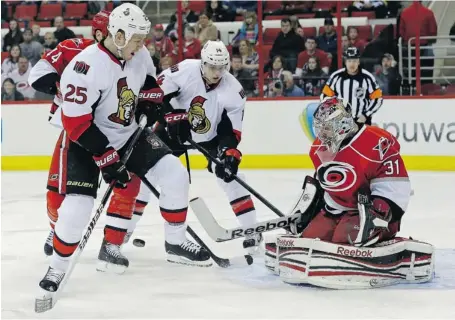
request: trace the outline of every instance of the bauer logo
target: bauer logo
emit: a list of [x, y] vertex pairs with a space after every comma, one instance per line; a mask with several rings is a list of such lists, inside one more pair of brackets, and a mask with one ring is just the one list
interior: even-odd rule
[[338, 247], [337, 250], [337, 254], [345, 256], [356, 257], [361, 257], [365, 258], [368, 257], [372, 257], [372, 253], [374, 253], [370, 250], [350, 249], [348, 249], [344, 247]]
[[302, 129], [304, 133], [307, 137], [311, 143], [316, 139], [316, 136], [313, 129], [313, 115], [319, 104], [320, 103], [314, 102], [310, 103], [309, 103], [299, 116], [299, 121]]

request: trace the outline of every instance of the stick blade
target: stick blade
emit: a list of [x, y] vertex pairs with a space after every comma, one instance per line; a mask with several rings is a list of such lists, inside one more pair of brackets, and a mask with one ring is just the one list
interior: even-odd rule
[[51, 297], [45, 297], [41, 298], [36, 298], [35, 301], [35, 312], [38, 313], [42, 313], [51, 310], [53, 307], [53, 298]]

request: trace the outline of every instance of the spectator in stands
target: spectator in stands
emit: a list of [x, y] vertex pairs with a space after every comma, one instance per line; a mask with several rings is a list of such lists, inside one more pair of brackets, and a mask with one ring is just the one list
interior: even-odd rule
[[349, 15], [351, 15], [353, 11], [360, 12], [370, 11], [374, 11], [377, 19], [382, 19], [386, 17], [388, 12], [387, 8], [387, 4], [386, 1], [380, 0], [365, 0], [361, 1], [354, 1], [352, 5], [348, 9]]
[[302, 27], [297, 16], [293, 15], [289, 17], [289, 18], [291, 22], [291, 27], [297, 34], [297, 30]]
[[208, 13], [212, 15], [212, 21], [217, 22], [224, 22], [233, 21], [235, 18], [235, 12], [231, 11], [230, 11], [228, 6], [223, 4], [222, 1], [214, 0], [210, 1], [207, 1], [207, 7], [206, 9]]
[[[420, 36], [437, 36], [437, 23], [433, 12], [429, 9], [422, 5], [421, 1], [416, 1], [402, 11], [399, 21], [399, 36], [403, 38], [403, 44], [407, 46], [409, 38], [416, 37], [417, 28], [420, 28]], [[421, 67], [429, 67], [430, 69], [421, 71], [421, 77], [432, 77], [433, 73], [434, 59], [421, 59]], [[425, 48], [420, 50], [420, 55], [426, 57], [435, 57], [432, 48]], [[420, 39], [420, 45], [424, 46], [430, 45], [436, 42], [436, 39]], [[432, 83], [434, 80], [422, 80], [421, 83]], [[407, 56], [408, 47], [404, 48], [405, 56]], [[412, 56], [415, 56], [415, 50], [412, 50]], [[415, 59], [411, 62], [415, 68]]]
[[300, 83], [304, 91], [307, 96], [319, 96], [324, 85], [328, 77], [327, 73], [322, 70], [320, 66], [319, 59], [315, 56], [309, 57], [309, 59], [303, 70], [302, 79]]
[[46, 32], [44, 36], [44, 44], [43, 44], [45, 51], [46, 52], [50, 51], [56, 48], [57, 44], [57, 41], [54, 36], [54, 33], [50, 32]]
[[247, 12], [244, 17], [244, 21], [241, 28], [239, 30], [237, 34], [232, 41], [233, 46], [237, 46], [241, 40], [245, 40], [249, 41], [252, 45], [255, 45], [257, 41], [258, 35], [258, 29], [257, 18], [256, 13], [252, 12]]
[[163, 71], [169, 68], [173, 65], [173, 61], [171, 57], [167, 56], [160, 59], [160, 66], [162, 71]]
[[283, 71], [285, 71], [286, 61], [282, 56], [277, 55], [272, 59], [272, 63], [271, 70], [268, 72], [264, 74], [264, 78], [266, 79], [264, 92], [270, 97], [276, 96], [278, 92], [275, 84], [276, 84], [277, 81], [280, 81], [281, 77]]
[[73, 38], [77, 38], [74, 32], [70, 29], [66, 27], [65, 26], [63, 17], [59, 16], [57, 16], [54, 20], [54, 26], [56, 27], [56, 31], [54, 31], [54, 35], [57, 40], [57, 44], [65, 40]]
[[174, 48], [173, 44], [170, 38], [166, 36], [165, 37], [163, 25], [161, 24], [156, 24], [153, 29], [153, 36], [149, 43], [153, 43], [155, 46], [156, 51], [159, 52], [161, 58], [168, 55], [171, 55]]
[[2, 79], [8, 77], [11, 72], [18, 68], [18, 62], [19, 58], [22, 54], [21, 55], [21, 50], [20, 45], [16, 44], [12, 46], [11, 46], [8, 57], [4, 60], [1, 66]]
[[310, 13], [312, 12], [313, 4], [314, 1], [292, 1], [284, 0], [286, 1], [281, 1], [281, 5], [280, 9], [277, 10], [272, 13], [274, 15], [289, 15], [305, 13]]
[[345, 52], [346, 50], [350, 45], [349, 39], [347, 35], [343, 35], [341, 40], [342, 46], [342, 51]]
[[26, 99], [33, 99], [35, 95], [36, 91], [28, 84], [28, 80], [29, 76], [31, 70], [29, 60], [24, 56], [20, 56], [18, 63], [18, 68], [10, 73], [9, 77], [13, 80], [16, 85], [17, 91], [21, 93]]
[[229, 10], [236, 13], [238, 15], [242, 15], [247, 14], [245, 13], [249, 11], [253, 12], [257, 12], [257, 4], [258, 2], [254, 0], [252, 1], [246, 1], [238, 0], [234, 1], [230, 0], [231, 1], [223, 1], [224, 5], [228, 6]]
[[23, 40], [23, 36], [21, 31], [16, 20], [12, 19], [9, 23], [9, 30], [8, 32], [3, 39], [3, 42], [2, 51], [6, 52], [10, 49], [12, 45], [16, 44], [20, 44]]
[[233, 55], [231, 61], [231, 68], [230, 73], [234, 75], [235, 78], [239, 81], [246, 93], [248, 97], [254, 96], [253, 95], [255, 88], [254, 80], [250, 72], [244, 68], [244, 64], [242, 62], [242, 57], [237, 55]]
[[155, 68], [157, 69], [156, 72], [158, 75], [161, 71], [160, 66], [160, 57], [159, 52], [157, 52], [154, 44], [152, 43], [151, 43], [147, 45], [147, 48], [154, 64]]
[[184, 59], [200, 59], [201, 48], [201, 43], [195, 36], [195, 30], [193, 27], [189, 26], [185, 29], [184, 36], [185, 40], [184, 47]]
[[[188, 23], [194, 23], [198, 21], [198, 15], [188, 7], [188, 1], [186, 0], [181, 1], [181, 2], [183, 14], [183, 29], [185, 28]], [[178, 27], [177, 16], [177, 11], [170, 17], [170, 21], [165, 31], [165, 35], [170, 37], [172, 32], [174, 34]]]
[[6, 21], [10, 20], [8, 14], [8, 6], [6, 2], [7, 1], [1, 1], [1, 21], [2, 23]]
[[11, 78], [8, 78], [3, 81], [2, 88], [1, 101], [23, 101], [24, 97], [21, 93], [16, 90], [16, 86], [14, 82]]
[[44, 43], [44, 37], [40, 35], [40, 25], [36, 24], [33, 24], [32, 29], [32, 40], [35, 41], [36, 41], [43, 45]]
[[358, 38], [358, 28], [354, 26], [349, 26], [347, 30], [347, 33], [351, 48], [352, 47], [354, 47], [358, 48], [361, 53], [362, 53], [367, 43], [365, 40], [361, 39]]
[[337, 35], [335, 31], [334, 22], [331, 16], [324, 19], [324, 33], [318, 36], [317, 41], [318, 48], [332, 55], [332, 57], [337, 54]]
[[251, 44], [251, 43], [246, 40], [241, 40], [239, 44], [239, 53], [242, 60], [242, 68], [249, 71], [252, 76], [256, 76], [259, 66], [259, 57], [257, 53], [255, 52], [254, 48]]
[[218, 32], [217, 28], [213, 23], [211, 19], [211, 15], [206, 11], [205, 11], [199, 16], [199, 20], [196, 24], [195, 27], [196, 35], [200, 42], [203, 47], [207, 41], [211, 40], [213, 41], [218, 39]]
[[33, 40], [33, 33], [31, 29], [25, 29], [23, 34], [24, 42], [20, 44], [22, 55], [26, 57], [30, 62], [33, 67], [41, 58], [44, 48], [39, 42]]
[[281, 21], [281, 31], [278, 35], [273, 44], [272, 48], [270, 52], [270, 57], [273, 59], [275, 56], [280, 55], [286, 59], [291, 70], [295, 70], [297, 63], [297, 57], [299, 53], [304, 49], [304, 42], [303, 38], [298, 35], [291, 27], [291, 22], [289, 18], [283, 18]]
[[294, 81], [292, 73], [289, 71], [283, 71], [282, 76], [282, 82], [281, 87], [282, 91], [282, 95], [286, 97], [301, 97], [305, 96], [305, 94], [304, 90], [296, 85]]
[[399, 92], [401, 84], [401, 76], [398, 71], [397, 64], [392, 54], [387, 53], [382, 57], [381, 65], [376, 67], [375, 77], [384, 95], [399, 95]]
[[314, 56], [318, 58], [320, 62], [321, 69], [328, 75], [330, 64], [328, 58], [327, 53], [321, 50], [316, 48], [316, 39], [313, 37], [307, 37], [305, 44], [306, 50], [301, 52], [298, 57], [297, 68], [295, 72], [296, 76], [300, 77], [303, 73], [303, 69], [308, 62], [309, 58]]

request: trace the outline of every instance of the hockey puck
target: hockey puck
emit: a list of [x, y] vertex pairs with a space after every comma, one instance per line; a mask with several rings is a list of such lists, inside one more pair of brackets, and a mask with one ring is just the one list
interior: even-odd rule
[[137, 239], [137, 238], [133, 240], [133, 245], [137, 247], [144, 247], [145, 245], [145, 241], [141, 239]]

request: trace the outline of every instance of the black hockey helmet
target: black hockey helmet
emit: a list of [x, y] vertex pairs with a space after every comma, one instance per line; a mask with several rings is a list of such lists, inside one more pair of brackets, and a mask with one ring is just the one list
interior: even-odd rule
[[354, 47], [349, 47], [344, 51], [343, 55], [345, 59], [359, 59], [360, 57], [360, 52], [358, 48]]

